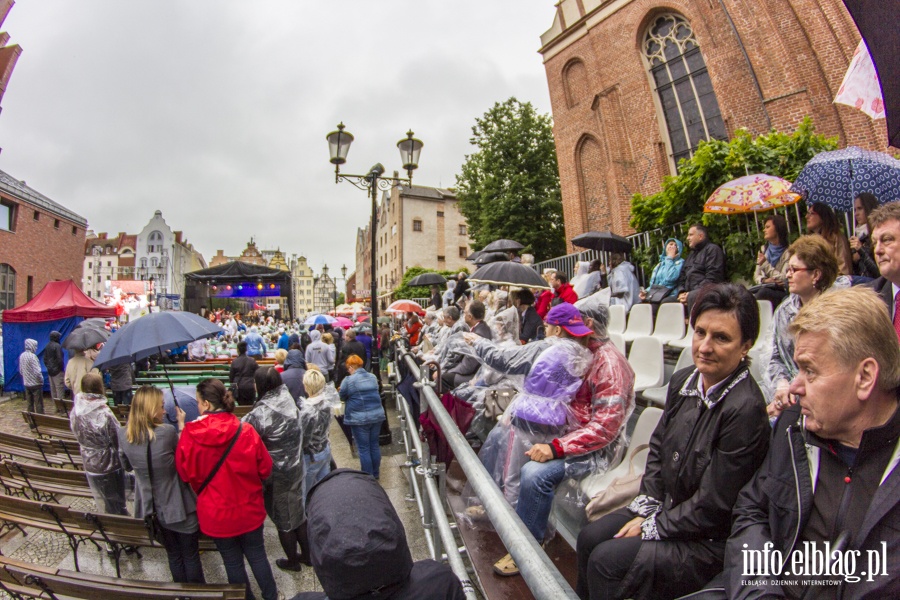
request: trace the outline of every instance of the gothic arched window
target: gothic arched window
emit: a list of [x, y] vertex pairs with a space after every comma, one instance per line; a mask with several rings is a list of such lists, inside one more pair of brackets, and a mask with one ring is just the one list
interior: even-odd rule
[[680, 15], [668, 13], [656, 17], [648, 28], [643, 45], [644, 53], [648, 61], [651, 75], [663, 111], [673, 159], [676, 165], [681, 158], [690, 158], [700, 141], [712, 139], [727, 139], [725, 127], [705, 63], [690, 24]]

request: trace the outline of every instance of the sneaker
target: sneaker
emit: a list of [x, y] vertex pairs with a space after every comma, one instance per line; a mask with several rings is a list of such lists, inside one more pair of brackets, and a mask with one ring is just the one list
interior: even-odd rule
[[492, 565], [495, 574], [504, 577], [514, 576], [519, 574], [519, 569], [509, 553]]
[[474, 521], [478, 521], [487, 520], [486, 511], [482, 505], [473, 505], [465, 508], [465, 516]]
[[302, 569], [302, 564], [299, 562], [294, 563], [290, 561], [286, 558], [280, 558], [275, 561], [277, 567], [283, 570], [289, 571], [300, 572]]

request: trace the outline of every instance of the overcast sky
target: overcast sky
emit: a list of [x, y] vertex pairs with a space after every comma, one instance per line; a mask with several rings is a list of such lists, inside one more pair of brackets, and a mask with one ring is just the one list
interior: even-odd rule
[[379, 161], [391, 172], [401, 166], [396, 144], [410, 127], [425, 144], [414, 179], [420, 185], [451, 187], [470, 146], [471, 126], [493, 103], [514, 96], [550, 113], [545, 73], [539, 53], [540, 35], [552, 25], [554, 0], [252, 0], [18, 0], [2, 27], [23, 50], [3, 99], [0, 120], [0, 168], [86, 218], [94, 231], [138, 233], [158, 208], [172, 229], [183, 231], [209, 262], [217, 248], [236, 256], [253, 234], [261, 248], [279, 247], [287, 254], [305, 254], [316, 271], [326, 262], [334, 273], [342, 263], [354, 270], [356, 229], [366, 224], [371, 210], [366, 195], [348, 183], [335, 184], [324, 137], [341, 119], [356, 138], [344, 169], [360, 174]]

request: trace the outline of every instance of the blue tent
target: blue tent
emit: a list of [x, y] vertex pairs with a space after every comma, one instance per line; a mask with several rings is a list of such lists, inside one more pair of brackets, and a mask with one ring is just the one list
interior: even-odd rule
[[20, 307], [3, 311], [3, 360], [5, 389], [9, 391], [23, 391], [23, 383], [18, 368], [18, 358], [24, 350], [24, 340], [30, 338], [38, 342], [38, 353], [44, 378], [44, 390], [49, 392], [49, 380], [43, 360], [42, 353], [48, 342], [51, 331], [58, 331], [62, 334], [61, 341], [84, 319], [97, 317], [108, 318], [115, 318], [115, 308], [104, 305], [88, 297], [70, 281], [54, 281], [48, 283], [33, 299]]

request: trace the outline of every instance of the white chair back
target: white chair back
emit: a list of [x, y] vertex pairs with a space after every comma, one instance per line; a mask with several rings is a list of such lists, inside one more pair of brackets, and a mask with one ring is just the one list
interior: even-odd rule
[[693, 327], [688, 324], [685, 334], [682, 338], [668, 342], [667, 345], [672, 348], [679, 349], [690, 348], [692, 344], [692, 340], [694, 333]]
[[626, 324], [626, 311], [624, 306], [620, 305], [612, 305], [608, 307], [609, 309], [609, 316], [608, 333], [620, 333], [624, 332]]
[[635, 372], [635, 380], [634, 391], [639, 392], [649, 388], [663, 386], [665, 372], [663, 350], [662, 344], [658, 339], [647, 336], [635, 338], [628, 355], [628, 361]]
[[623, 334], [626, 342], [634, 341], [636, 338], [644, 336], [651, 336], [653, 329], [653, 321], [652, 308], [650, 304], [635, 304], [629, 313], [627, 326]]
[[678, 302], [660, 304], [657, 314], [655, 326], [652, 337], [657, 338], [664, 344], [683, 338], [685, 332], [684, 315], [684, 305]]
[[626, 350], [626, 345], [625, 340], [622, 333], [609, 332], [609, 337], [612, 342], [619, 351], [625, 356]]

